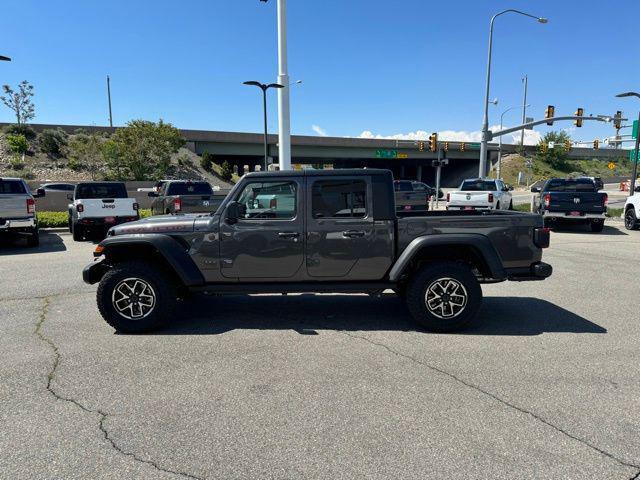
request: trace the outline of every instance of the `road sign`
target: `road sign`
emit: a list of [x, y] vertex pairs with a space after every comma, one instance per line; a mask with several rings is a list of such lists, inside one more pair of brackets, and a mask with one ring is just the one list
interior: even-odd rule
[[608, 163], [608, 167], [610, 170], [614, 170], [616, 168], [616, 164], [612, 162], [610, 162]]
[[[634, 160], [634, 158], [635, 150], [630, 150], [629, 153], [629, 160], [633, 162]], [[640, 155], [635, 159], [636, 163], [640, 163], [639, 159], [640, 157]]]
[[408, 153], [397, 153], [397, 157], [395, 158], [402, 159], [407, 159], [409, 157]]
[[[534, 118], [532, 117], [526, 117], [525, 119], [525, 123], [530, 123], [534, 121]], [[533, 130], [533, 128], [531, 125], [530, 127], [526, 127], [525, 130]]]
[[398, 152], [395, 150], [376, 150], [375, 154], [376, 158], [378, 158], [393, 159], [398, 157]]
[[549, 149], [553, 149], [555, 146], [555, 142], [553, 141], [549, 141], [547, 145]]
[[638, 134], [638, 120], [634, 120], [633, 122], [632, 133], [632, 138], [635, 139], [637, 138]]
[[468, 146], [468, 148], [473, 149], [479, 149], [480, 147], [480, 143], [469, 143]]

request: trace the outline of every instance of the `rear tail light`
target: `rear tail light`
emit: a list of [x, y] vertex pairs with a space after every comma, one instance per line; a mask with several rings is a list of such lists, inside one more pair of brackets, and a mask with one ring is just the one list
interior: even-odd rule
[[133, 203], [133, 209], [134, 211], [138, 211], [139, 209], [139, 204], [137, 203]]
[[447, 193], [446, 198], [447, 203], [451, 202], [450, 201], [450, 193]]
[[533, 240], [535, 245], [540, 248], [545, 248], [549, 247], [550, 241], [550, 236], [551, 228], [536, 228], [534, 231], [534, 235]]
[[84, 211], [84, 207], [83, 204], [77, 204], [77, 211], [78, 213], [82, 213]]
[[551, 201], [551, 195], [549, 194], [545, 194], [543, 198], [545, 208], [549, 208]]
[[277, 207], [277, 198], [273, 198], [270, 200], [269, 207], [271, 209], [276, 209]]
[[174, 209], [176, 212], [181, 211], [182, 205], [181, 205], [182, 203], [180, 198], [176, 198], [173, 203], [174, 205]]
[[32, 214], [35, 213], [35, 200], [32, 198], [28, 198], [26, 201], [27, 212], [28, 214]]
[[489, 203], [493, 203], [494, 199], [494, 195], [491, 193], [489, 193], [488, 196], [488, 201]]
[[608, 206], [608, 194], [604, 193], [603, 202], [603, 206], [606, 207]]

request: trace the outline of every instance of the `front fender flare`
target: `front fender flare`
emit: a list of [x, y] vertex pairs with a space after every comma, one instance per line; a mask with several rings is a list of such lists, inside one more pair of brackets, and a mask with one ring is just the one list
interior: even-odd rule
[[394, 264], [389, 273], [389, 279], [393, 282], [397, 282], [409, 266], [412, 260], [424, 249], [439, 246], [469, 246], [476, 250], [486, 265], [493, 279], [500, 280], [504, 280], [508, 277], [506, 271], [496, 250], [487, 237], [479, 234], [439, 234], [435, 235], [428, 235], [415, 238], [405, 249]]

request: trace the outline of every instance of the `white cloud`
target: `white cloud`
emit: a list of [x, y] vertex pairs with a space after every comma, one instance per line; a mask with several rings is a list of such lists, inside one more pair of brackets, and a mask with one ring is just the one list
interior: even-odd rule
[[[411, 132], [388, 135], [375, 134], [371, 131], [365, 129], [357, 138], [374, 139], [411, 140], [428, 140], [430, 132], [419, 130]], [[479, 142], [481, 139], [481, 131], [465, 131], [445, 130], [443, 131], [438, 131], [438, 140], [443, 141], [468, 142]], [[534, 145], [538, 144], [542, 137], [538, 132], [531, 130], [525, 130], [524, 141], [525, 145]], [[519, 132], [504, 135], [503, 143], [512, 144], [519, 144], [521, 132]], [[491, 131], [496, 132], [501, 128], [497, 125], [489, 127]], [[497, 141], [497, 137], [494, 141]]]
[[317, 125], [312, 125], [312, 130], [318, 135], [324, 137], [328, 136], [328, 134], [326, 130], [321, 127]]

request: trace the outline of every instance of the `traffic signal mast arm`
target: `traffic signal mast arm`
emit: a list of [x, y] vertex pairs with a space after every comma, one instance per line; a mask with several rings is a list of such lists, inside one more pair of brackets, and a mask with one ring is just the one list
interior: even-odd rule
[[[581, 121], [589, 120], [605, 122], [609, 122], [613, 120], [613, 117], [603, 116], [561, 116], [557, 117], [552, 117], [527, 123], [511, 128], [501, 130], [497, 132], [487, 131], [488, 140], [492, 140], [496, 137], [515, 132], [542, 124], [558, 121], [567, 120], [583, 120]], [[621, 121], [626, 121], [626, 118], [620, 118]]]

